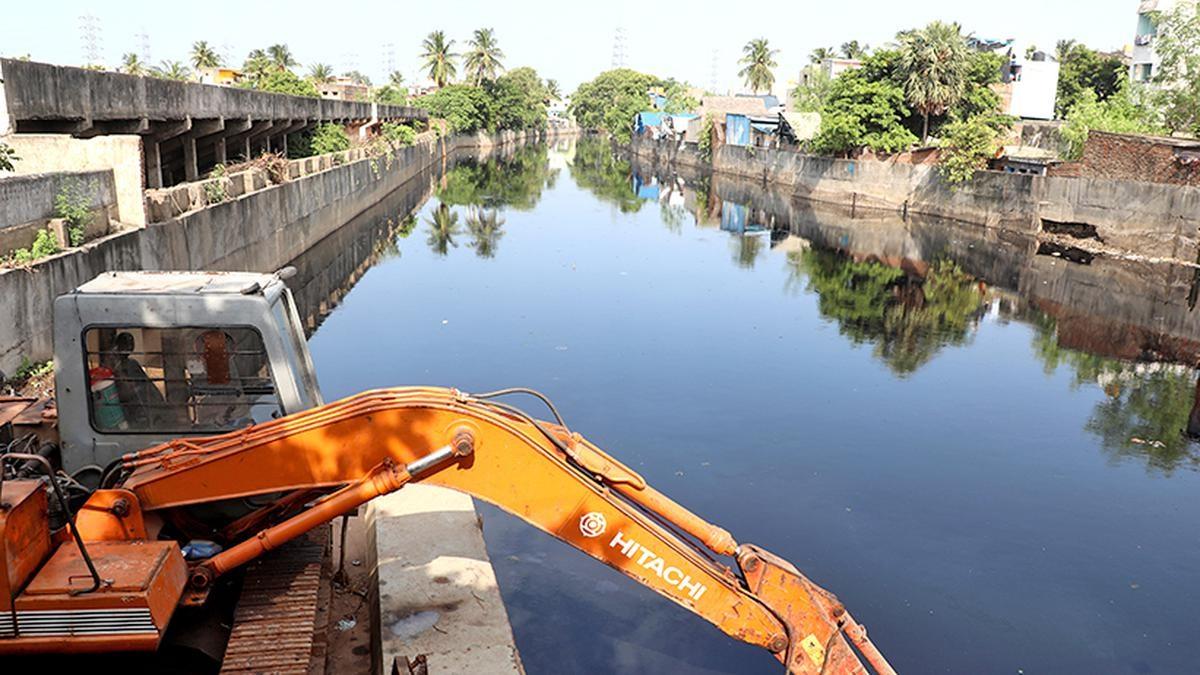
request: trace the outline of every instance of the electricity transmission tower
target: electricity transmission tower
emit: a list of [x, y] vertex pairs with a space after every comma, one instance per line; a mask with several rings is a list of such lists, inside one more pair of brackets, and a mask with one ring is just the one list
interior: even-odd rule
[[141, 60], [146, 64], [151, 64], [150, 40], [149, 36], [144, 27], [135, 37], [138, 44]]
[[625, 31], [623, 27], [617, 27], [614, 34], [612, 53], [612, 60], [611, 67], [614, 69], [626, 67], [627, 59], [627, 52]]
[[91, 14], [86, 14], [79, 17], [80, 34], [85, 65], [98, 65], [101, 60], [101, 26], [99, 18]]

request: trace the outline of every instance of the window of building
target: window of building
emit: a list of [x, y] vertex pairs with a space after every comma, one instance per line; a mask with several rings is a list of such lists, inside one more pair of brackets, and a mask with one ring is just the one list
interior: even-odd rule
[[[1156, 29], [1154, 21], [1150, 13], [1144, 13], [1138, 15], [1138, 23], [1136, 37], [1140, 38], [1153, 37], [1156, 33]], [[1148, 44], [1148, 40], [1147, 42], [1143, 44]]]
[[1150, 81], [1152, 74], [1153, 64], [1150, 63], [1134, 64], [1134, 80], [1140, 82], [1146, 82]]
[[93, 427], [101, 433], [212, 433], [232, 430], [271, 419], [282, 414], [262, 337], [255, 329], [246, 327], [156, 328], [125, 326], [117, 327], [92, 327], [85, 331], [85, 353], [90, 386], [89, 411]]

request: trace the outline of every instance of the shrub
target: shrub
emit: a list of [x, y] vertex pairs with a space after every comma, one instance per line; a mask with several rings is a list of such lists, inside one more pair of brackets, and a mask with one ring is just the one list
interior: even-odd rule
[[350, 139], [344, 128], [338, 124], [327, 123], [317, 126], [312, 135], [311, 142], [312, 154], [319, 155], [344, 151], [350, 149]]
[[80, 246], [84, 241], [87, 225], [93, 221], [92, 203], [94, 186], [90, 185], [84, 185], [81, 181], [71, 180], [64, 184], [55, 198], [55, 209], [56, 217], [64, 219], [67, 225], [68, 245], [72, 247]]
[[60, 252], [61, 248], [56, 236], [50, 228], [46, 228], [37, 232], [30, 248], [16, 249], [11, 256], [11, 262], [20, 265], [26, 265], [40, 259]]
[[12, 148], [6, 144], [0, 142], [0, 171], [12, 171], [14, 168], [14, 162], [20, 159]]
[[422, 97], [415, 102], [417, 106], [428, 110], [431, 116], [445, 119], [453, 131], [461, 133], [470, 133], [493, 129], [493, 109], [492, 100], [482, 87], [467, 85], [449, 85], [432, 94]]
[[402, 147], [411, 145], [415, 142], [416, 136], [416, 131], [410, 126], [398, 123], [383, 123], [381, 126], [381, 137], [391, 145]]
[[969, 120], [952, 122], [942, 127], [941, 150], [937, 170], [950, 185], [959, 185], [972, 179], [976, 171], [986, 167], [987, 160], [994, 156], [997, 148], [998, 130], [980, 115]]
[[1165, 133], [1165, 129], [1159, 124], [1155, 112], [1137, 101], [1129, 87], [1125, 86], [1106, 100], [1098, 101], [1095, 92], [1089, 89], [1082, 92], [1078, 101], [1068, 114], [1060, 133], [1067, 144], [1067, 159], [1075, 160], [1081, 158], [1090, 130], [1118, 133], [1151, 134]]
[[209, 176], [210, 180], [204, 184], [204, 190], [207, 204], [211, 205], [226, 201], [229, 197], [227, 187], [227, 171], [225, 165], [221, 164], [217, 164], [211, 171]]
[[701, 160], [707, 163], [712, 160], [712, 140], [714, 123], [712, 114], [706, 114], [702, 123], [698, 143], [698, 152]]

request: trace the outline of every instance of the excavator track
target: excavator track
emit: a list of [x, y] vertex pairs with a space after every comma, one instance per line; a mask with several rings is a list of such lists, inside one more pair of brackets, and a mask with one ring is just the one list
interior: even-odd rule
[[258, 560], [247, 569], [234, 617], [234, 623], [220, 673], [224, 675], [248, 675], [268, 672], [283, 675], [320, 675], [324, 673], [328, 647], [326, 637], [328, 632], [332, 569], [329, 525], [325, 525]]

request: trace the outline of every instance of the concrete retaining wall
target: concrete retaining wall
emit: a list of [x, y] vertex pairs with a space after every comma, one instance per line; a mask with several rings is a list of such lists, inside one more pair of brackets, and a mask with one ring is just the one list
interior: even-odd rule
[[36, 263], [27, 269], [0, 270], [0, 331], [0, 373], [12, 373], [24, 357], [37, 362], [52, 357], [51, 306], [54, 298], [108, 270], [237, 270], [270, 271], [284, 265], [423, 170], [448, 159], [460, 148], [483, 148], [535, 140], [537, 133], [505, 132], [491, 137], [477, 136], [430, 139], [399, 151], [388, 165], [384, 159], [365, 159], [336, 167], [141, 228], [108, 236]]
[[125, 225], [140, 226], [147, 222], [143, 203], [142, 138], [135, 135], [115, 135], [81, 139], [61, 134], [22, 134], [7, 136], [0, 140], [11, 147], [21, 159], [14, 164], [14, 173], [22, 174], [55, 172], [65, 166], [83, 170], [111, 170], [116, 193], [117, 219]]
[[[1083, 223], [1094, 226], [1101, 240], [1111, 246], [1148, 256], [1195, 260], [1200, 237], [1200, 188], [1104, 179], [981, 172], [970, 182], [954, 187], [942, 180], [935, 167], [873, 160], [847, 160], [813, 156], [784, 150], [722, 146], [713, 154], [712, 170], [791, 188], [795, 197], [847, 206], [853, 209], [879, 209], [936, 216], [979, 225], [1028, 232], [1040, 231], [1043, 220]], [[707, 167], [693, 145], [635, 139], [631, 150], [642, 160], [658, 163], [672, 162], [691, 167]]]
[[66, 188], [82, 185], [91, 195], [90, 207], [97, 215], [96, 224], [88, 233], [93, 236], [107, 232], [110, 210], [115, 214], [116, 194], [112, 171], [80, 171], [8, 176], [0, 178], [0, 257], [6, 256], [15, 249], [29, 247], [39, 230], [45, 228], [51, 219], [56, 218], [55, 199]]

